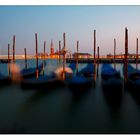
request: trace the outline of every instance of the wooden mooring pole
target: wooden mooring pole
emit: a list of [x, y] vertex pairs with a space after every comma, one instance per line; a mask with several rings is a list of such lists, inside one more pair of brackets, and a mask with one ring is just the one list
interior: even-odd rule
[[13, 37], [13, 58], [12, 71], [12, 79], [15, 79], [15, 73], [14, 75], [15, 67], [15, 34]]
[[36, 49], [36, 77], [38, 80], [38, 73], [39, 75], [38, 68], [38, 46], [37, 33], [35, 33], [35, 37]]
[[15, 34], [13, 37], [13, 63], [15, 63]]
[[138, 37], [136, 40], [136, 70], [138, 66]]
[[125, 28], [125, 66], [124, 64], [125, 68], [124, 74], [125, 78], [124, 76], [125, 79], [125, 83], [127, 81], [128, 77], [128, 30], [129, 29]]
[[60, 65], [61, 57], [61, 55], [60, 57], [61, 53], [61, 41], [59, 41], [59, 63]]
[[65, 66], [66, 52], [66, 44], [65, 31], [63, 34], [63, 78], [62, 76], [63, 80], [65, 80]]
[[98, 59], [97, 68], [97, 76], [98, 78], [99, 68], [99, 62], [100, 56], [99, 51], [99, 47], [98, 45], [97, 50]]
[[98, 59], [98, 65], [99, 63], [100, 55], [99, 50], [99, 46], [97, 47]]
[[96, 62], [96, 30], [94, 30], [94, 65]]
[[57, 66], [59, 63], [59, 54], [58, 49], [56, 50], [57, 58], [56, 56], [57, 62]]
[[10, 63], [10, 44], [8, 44], [8, 63]]
[[8, 44], [8, 73], [10, 77], [10, 44]]
[[79, 47], [79, 41], [77, 39], [77, 51], [76, 64], [76, 74], [78, 74], [78, 61], [79, 57], [78, 59], [79, 55], [78, 57]]
[[27, 70], [27, 59], [26, 48], [24, 48], [25, 58], [25, 67]]
[[46, 53], [45, 54], [46, 50], [46, 41], [44, 41], [44, 49], [43, 60], [44, 60], [43, 65], [43, 76], [45, 73], [45, 69], [44, 71], [45, 67], [45, 63]]
[[45, 62], [46, 54], [46, 41], [44, 41], [44, 60]]
[[96, 79], [96, 30], [94, 30], [94, 69], [93, 78], [95, 82]]
[[116, 61], [115, 63], [116, 55], [116, 39], [114, 39], [114, 69], [116, 69]]

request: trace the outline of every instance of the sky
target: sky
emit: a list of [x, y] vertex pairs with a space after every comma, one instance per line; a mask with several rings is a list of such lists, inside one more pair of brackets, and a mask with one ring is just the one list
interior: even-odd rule
[[16, 54], [24, 54], [24, 48], [28, 49], [27, 50], [27, 54], [35, 54], [35, 33], [39, 34], [38, 35], [38, 42], [39, 52], [43, 52], [43, 42], [47, 41], [46, 50], [49, 53], [51, 40], [53, 40], [54, 47], [55, 51], [57, 48], [58, 50], [59, 40], [61, 40], [63, 45], [63, 32], [67, 33], [66, 34], [66, 46], [67, 50], [71, 51], [72, 53], [76, 51], [76, 41], [79, 40], [79, 51], [93, 54], [94, 29], [96, 32], [96, 46], [100, 46], [100, 54], [105, 55], [111, 53], [113, 54], [113, 42], [116, 37], [116, 53], [124, 53], [124, 47], [125, 27], [129, 28], [128, 29], [128, 34], [129, 42], [128, 40], [129, 53], [136, 53], [136, 38], [140, 38], [140, 6], [95, 6], [97, 5], [89, 6], [66, 6], [0, 6], [0, 54], [7, 54], [7, 50], [8, 42], [10, 45], [10, 50], [12, 50], [12, 38], [14, 34], [16, 37]]

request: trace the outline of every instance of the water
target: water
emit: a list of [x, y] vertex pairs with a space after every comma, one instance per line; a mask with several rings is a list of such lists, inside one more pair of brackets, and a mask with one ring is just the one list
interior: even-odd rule
[[[101, 81], [100, 74], [101, 64], [99, 67], [99, 76], [96, 81], [96, 85], [95, 88], [93, 87], [80, 98], [76, 99], [72, 92], [66, 87], [54, 89], [48, 92], [41, 92], [32, 90], [28, 91], [22, 90], [19, 85], [13, 85], [2, 87], [0, 89], [0, 133], [93, 133], [91, 134], [98, 133], [140, 133], [140, 105], [138, 101], [133, 98], [132, 94], [124, 90], [121, 101], [117, 104], [110, 104], [105, 96], [101, 86]], [[45, 73], [48, 74], [57, 67], [57, 61], [53, 60], [48, 60], [45, 69]], [[0, 64], [0, 69], [3, 74], [7, 75], [8, 73], [6, 64]], [[24, 68], [24, 60], [18, 60], [16, 64], [19, 64], [21, 68]], [[32, 68], [35, 64], [35, 61], [33, 60], [28, 61], [28, 62]], [[117, 69], [122, 69], [122, 65], [117, 63]], [[80, 64], [79, 67], [82, 68], [86, 64]]]

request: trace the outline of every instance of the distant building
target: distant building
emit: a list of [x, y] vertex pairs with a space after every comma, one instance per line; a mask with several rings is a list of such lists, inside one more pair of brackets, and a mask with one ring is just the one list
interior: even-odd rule
[[110, 53], [108, 55], [107, 53], [107, 58], [113, 58], [115, 56]]
[[[128, 57], [131, 58], [136, 58], [136, 54], [132, 53], [134, 54], [128, 54]], [[138, 58], [140, 56], [138, 53]]]
[[58, 49], [55, 53], [54, 51], [52, 55], [50, 55], [50, 58], [54, 58], [55, 59], [59, 58], [59, 54]]
[[[128, 53], [128, 58], [136, 59], [134, 58], [136, 58], [136, 54], [132, 53], [133, 54]], [[115, 58], [124, 58], [125, 56], [125, 54], [116, 54]], [[114, 58], [114, 55], [110, 54], [107, 54], [106, 57], [109, 58]], [[138, 54], [138, 58], [140, 58], [140, 54]]]
[[[92, 57], [92, 55], [88, 53], [78, 53], [78, 58], [86, 58], [87, 59]], [[77, 56], [77, 53], [74, 53], [73, 55], [73, 59], [74, 57], [76, 60]]]
[[48, 56], [48, 54], [46, 52], [44, 57], [44, 53], [38, 53], [38, 57], [41, 58], [45, 58], [43, 57], [47, 58]]

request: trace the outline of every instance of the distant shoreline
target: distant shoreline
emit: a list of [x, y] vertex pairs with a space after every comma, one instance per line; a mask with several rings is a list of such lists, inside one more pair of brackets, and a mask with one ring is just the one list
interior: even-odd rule
[[[112, 58], [103, 58], [97, 59], [96, 57], [96, 63], [124, 63], [124, 58], [116, 58], [115, 60]], [[92, 58], [87, 58], [89, 59], [86, 58], [82, 59], [84, 58], [80, 58], [79, 60], [78, 58], [78, 63], [85, 63], [94, 62], [94, 59]], [[71, 63], [76, 62], [76, 59], [72, 58], [66, 58], [66, 63]], [[136, 63], [136, 58], [129, 58], [128, 61], [128, 63]], [[45, 60], [55, 60], [59, 61], [59, 59], [55, 58], [45, 58]], [[33, 60], [34, 59], [35, 61], [36, 58], [30, 58], [27, 60]], [[7, 60], [9, 59], [0, 59], [0, 63], [1, 61], [2, 60], [9, 61]], [[17, 57], [16, 60], [25, 60], [22, 58], [18, 59]], [[40, 60], [44, 60], [44, 58], [38, 58]], [[140, 59], [138, 59], [138, 63], [140, 63]], [[62, 64], [62, 60], [61, 58], [61, 62]], [[12, 59], [9, 60], [12, 61]]]

